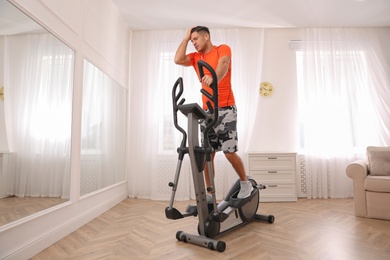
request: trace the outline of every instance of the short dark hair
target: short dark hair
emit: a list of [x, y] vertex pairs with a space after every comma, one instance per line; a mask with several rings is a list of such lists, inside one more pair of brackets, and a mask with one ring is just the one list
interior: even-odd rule
[[191, 34], [194, 32], [204, 32], [210, 34], [209, 30], [210, 29], [204, 26], [197, 26], [191, 29]]

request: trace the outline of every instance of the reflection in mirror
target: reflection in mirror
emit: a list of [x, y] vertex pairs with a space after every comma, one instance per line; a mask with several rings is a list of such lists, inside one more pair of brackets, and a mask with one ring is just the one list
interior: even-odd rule
[[0, 100], [0, 226], [58, 204], [68, 200], [70, 191], [70, 151], [73, 79], [74, 61], [74, 51], [63, 43], [5, 0], [0, 0], [0, 84], [5, 94]]
[[122, 181], [126, 180], [125, 169], [125, 155], [126, 149], [125, 145], [126, 141], [125, 137], [126, 115], [126, 97], [127, 90], [106, 75], [100, 70], [89, 62], [85, 60], [84, 65], [84, 75], [83, 96], [82, 119], [81, 161], [80, 178], [80, 194], [83, 195]]

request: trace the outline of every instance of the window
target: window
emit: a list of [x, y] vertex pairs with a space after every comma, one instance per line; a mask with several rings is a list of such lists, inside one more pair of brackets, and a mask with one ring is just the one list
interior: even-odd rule
[[[36, 104], [33, 108], [33, 113], [31, 113], [31, 133], [33, 137], [37, 139], [60, 140], [67, 140], [70, 132], [71, 110], [71, 93], [68, 89], [54, 88], [51, 86], [64, 84], [67, 86], [72, 86], [72, 76], [70, 76], [73, 65], [73, 54], [57, 54], [55, 55], [45, 55], [41, 57], [41, 62], [39, 63], [42, 67], [39, 79], [36, 84], [38, 84], [37, 89], [38, 92]], [[57, 83], [62, 80], [61, 84]], [[60, 45], [57, 49], [61, 49]]]
[[316, 149], [318, 153], [325, 154], [333, 153], [337, 150], [341, 152], [361, 149], [369, 143], [375, 142], [375, 130], [374, 107], [371, 101], [369, 91], [369, 84], [367, 63], [364, 51], [318, 51], [314, 53], [308, 54], [303, 51], [296, 51], [299, 110], [299, 143], [301, 152]]
[[[161, 85], [157, 88], [161, 90], [161, 99], [159, 100], [160, 104], [155, 107], [162, 107], [163, 110], [157, 112], [161, 113], [159, 125], [159, 149], [160, 153], [175, 153], [180, 144], [182, 137], [181, 133], [174, 127], [173, 120], [173, 115], [172, 92], [174, 84], [179, 77], [183, 77], [183, 84], [184, 90], [180, 99], [185, 98], [185, 104], [192, 103], [201, 103], [200, 84], [195, 72], [192, 67], [185, 67], [174, 64], [174, 52], [162, 52], [160, 62], [161, 60], [160, 69], [158, 75], [159, 79], [158, 81]], [[181, 127], [186, 130], [187, 128], [187, 121], [183, 114], [178, 111], [178, 122]]]

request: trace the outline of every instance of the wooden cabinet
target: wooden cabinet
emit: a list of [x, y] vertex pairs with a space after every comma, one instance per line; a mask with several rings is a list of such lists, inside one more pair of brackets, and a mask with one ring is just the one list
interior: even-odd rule
[[248, 158], [249, 171], [248, 175], [254, 179], [258, 184], [262, 184], [266, 186], [266, 189], [260, 190], [260, 201], [265, 202], [297, 201], [296, 180], [296, 153], [249, 153]]

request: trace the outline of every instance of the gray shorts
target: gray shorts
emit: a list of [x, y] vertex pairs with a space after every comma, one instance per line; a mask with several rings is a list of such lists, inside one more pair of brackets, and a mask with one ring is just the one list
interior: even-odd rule
[[[208, 137], [209, 135], [210, 144], [214, 149], [216, 151], [222, 151], [225, 153], [233, 153], [238, 151], [238, 146], [237, 123], [237, 110], [236, 105], [219, 108], [219, 113], [218, 120], [216, 124], [213, 128], [209, 130]], [[204, 120], [201, 124], [202, 139], [201, 140], [204, 145], [204, 137], [203, 132], [206, 126], [206, 122]], [[208, 111], [205, 112], [209, 113]]]

